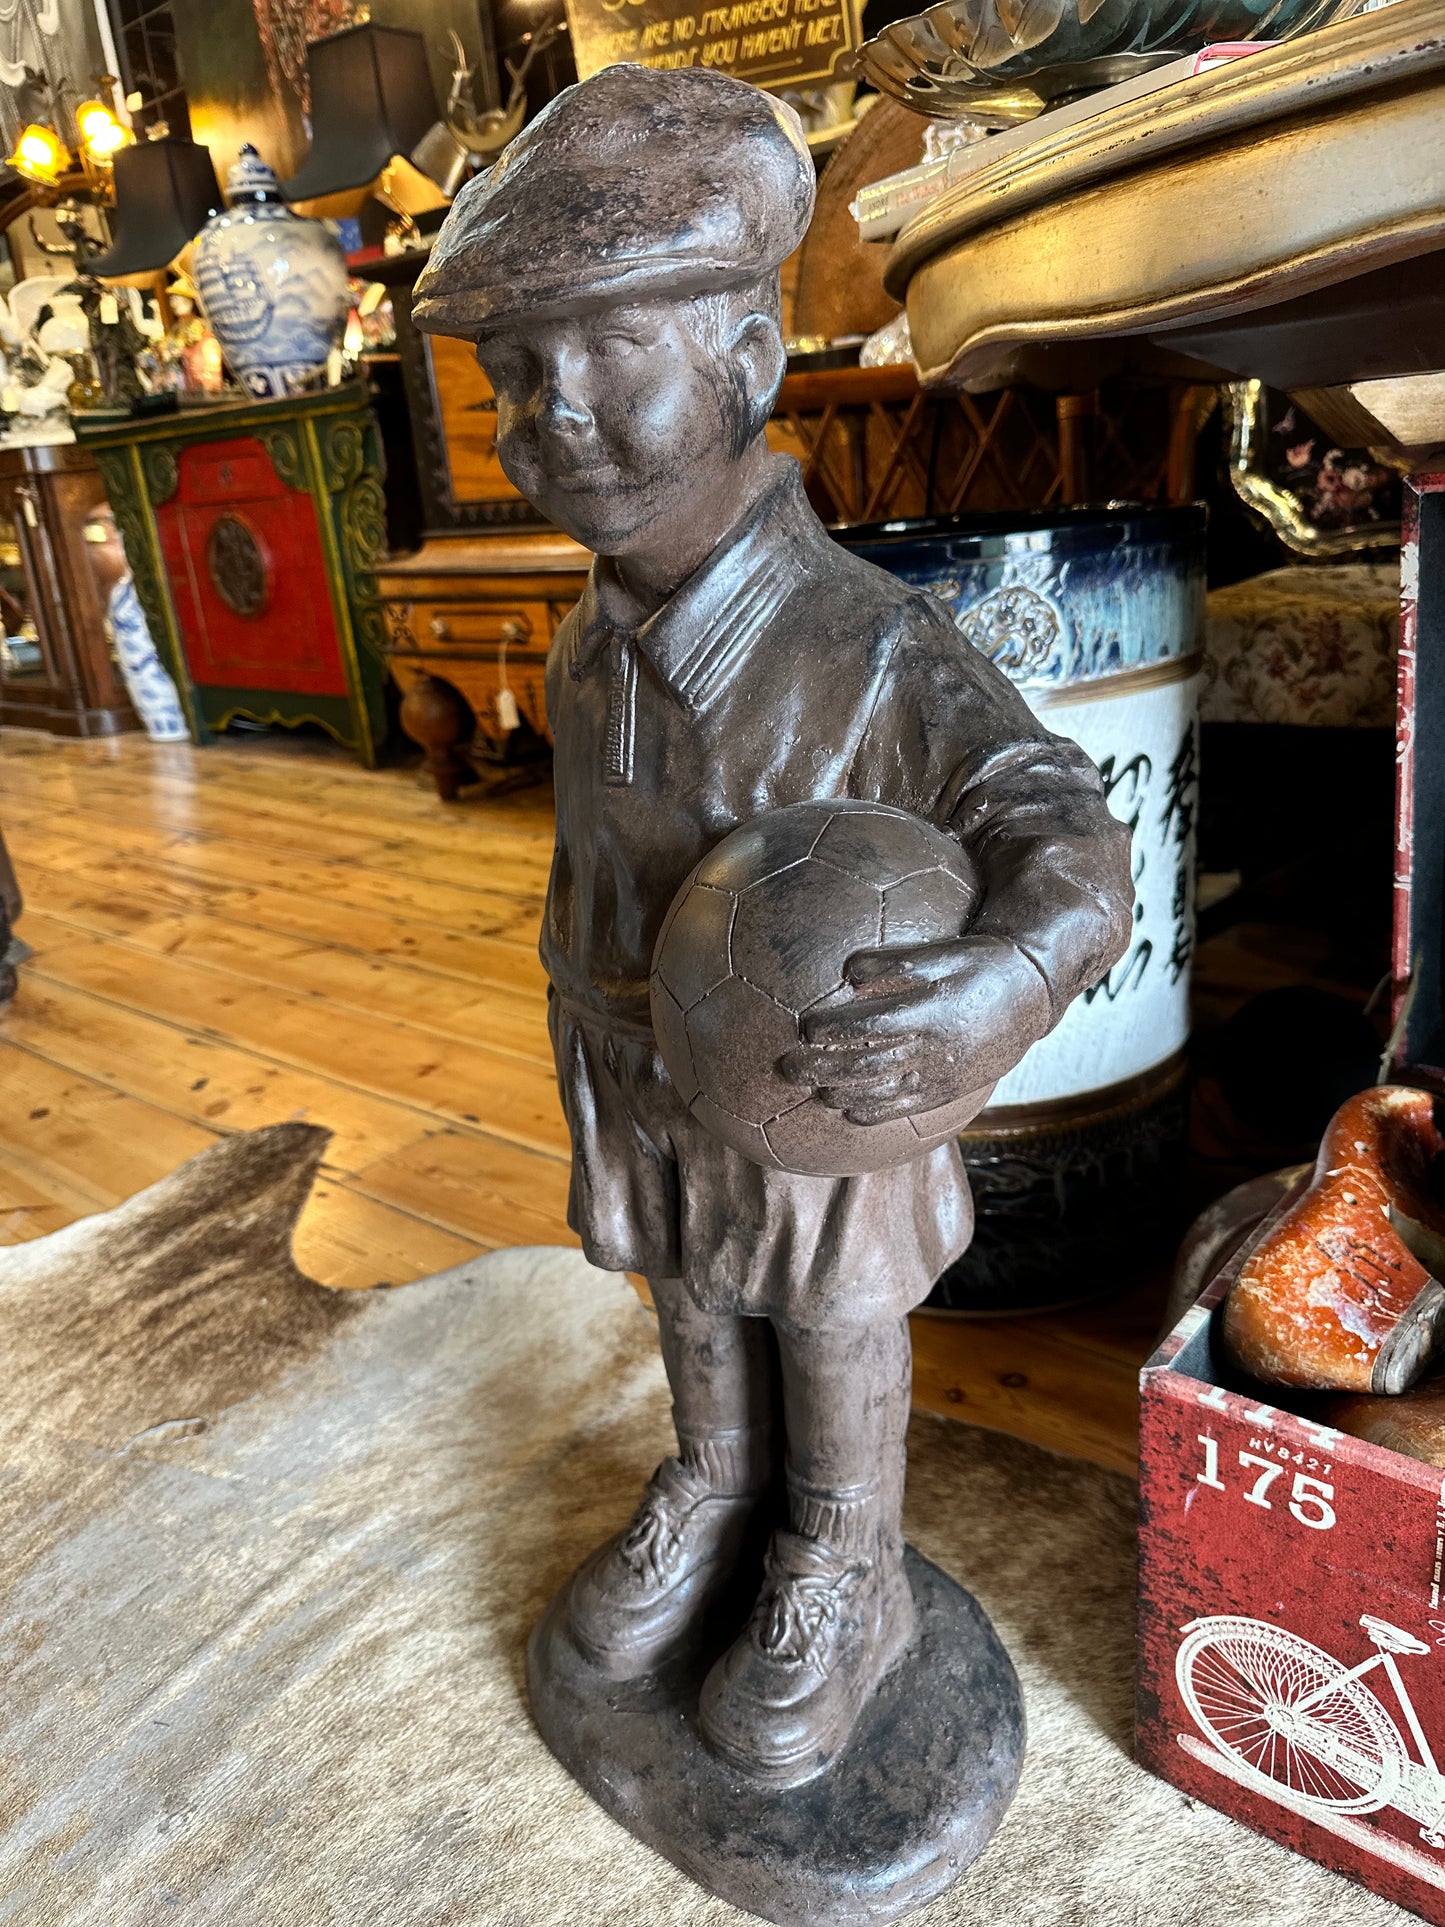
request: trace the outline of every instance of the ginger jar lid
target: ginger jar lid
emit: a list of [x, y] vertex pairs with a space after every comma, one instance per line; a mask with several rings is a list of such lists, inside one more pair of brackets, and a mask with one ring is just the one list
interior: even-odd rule
[[251, 205], [283, 201], [278, 179], [274, 171], [260, 156], [254, 145], [247, 143], [241, 147], [238, 159], [230, 168], [227, 178], [227, 199], [230, 206]]

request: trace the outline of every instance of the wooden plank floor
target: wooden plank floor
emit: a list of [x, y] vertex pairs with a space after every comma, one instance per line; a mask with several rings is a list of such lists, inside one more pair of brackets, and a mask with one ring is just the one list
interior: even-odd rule
[[[0, 1017], [0, 1243], [23, 1242], [130, 1195], [226, 1132], [301, 1117], [334, 1133], [322, 1176], [300, 1226], [297, 1257], [309, 1273], [333, 1287], [407, 1283], [491, 1248], [575, 1241], [565, 1224], [567, 1141], [553, 1078], [536, 937], [552, 839], [550, 793], [543, 787], [444, 806], [413, 771], [366, 772], [323, 745], [227, 742], [202, 751], [132, 737], [82, 744], [31, 732], [0, 731], [0, 821], [28, 902], [19, 932], [34, 951], [15, 1001]], [[915, 1320], [916, 1397], [925, 1406], [1127, 1470], [1133, 1466], [1137, 1376], [1158, 1312], [1148, 1291], [1118, 1306], [1026, 1321]]]

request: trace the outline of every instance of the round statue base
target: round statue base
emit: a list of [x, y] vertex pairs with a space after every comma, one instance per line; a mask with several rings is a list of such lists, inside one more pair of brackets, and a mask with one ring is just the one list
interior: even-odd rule
[[568, 1632], [569, 1581], [552, 1601], [528, 1643], [527, 1676], [531, 1707], [546, 1744], [577, 1781], [616, 1820], [711, 1893], [780, 1927], [889, 1922], [928, 1902], [958, 1879], [989, 1843], [1014, 1796], [1024, 1752], [1024, 1717], [1018, 1677], [978, 1602], [910, 1548], [906, 1567], [917, 1611], [918, 1635], [864, 1709], [848, 1746], [828, 1772], [804, 1787], [781, 1793], [748, 1784], [706, 1750], [697, 1731], [697, 1701], [702, 1678], [725, 1642], [715, 1644], [699, 1661], [622, 1683], [605, 1678], [583, 1658]]

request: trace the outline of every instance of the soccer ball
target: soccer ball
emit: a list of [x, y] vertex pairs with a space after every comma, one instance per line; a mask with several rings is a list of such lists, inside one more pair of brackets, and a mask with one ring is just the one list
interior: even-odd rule
[[688, 876], [667, 913], [655, 948], [650, 983], [652, 1021], [668, 1076], [691, 1112], [712, 1134], [765, 1167], [812, 1175], [855, 1175], [906, 1162], [954, 1136], [988, 1100], [989, 1089], [931, 1111], [869, 1125], [854, 1123], [778, 1071], [779, 1060], [803, 1041], [802, 1015], [852, 997], [843, 972], [848, 958], [861, 951], [946, 940], [961, 935], [983, 896], [977, 867], [957, 839], [908, 812], [866, 801], [801, 803], [767, 812], [727, 836]]

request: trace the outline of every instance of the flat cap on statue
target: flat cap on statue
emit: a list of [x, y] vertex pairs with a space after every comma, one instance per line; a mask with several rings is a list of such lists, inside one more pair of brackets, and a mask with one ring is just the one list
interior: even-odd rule
[[491, 325], [514, 317], [563, 314], [589, 305], [688, 294], [729, 282], [745, 282], [777, 268], [801, 241], [811, 215], [815, 189], [813, 164], [794, 110], [749, 84], [703, 68], [662, 72], [618, 64], [563, 92], [522, 130], [491, 169], [461, 189], [414, 290], [413, 319], [421, 330], [475, 339]]

